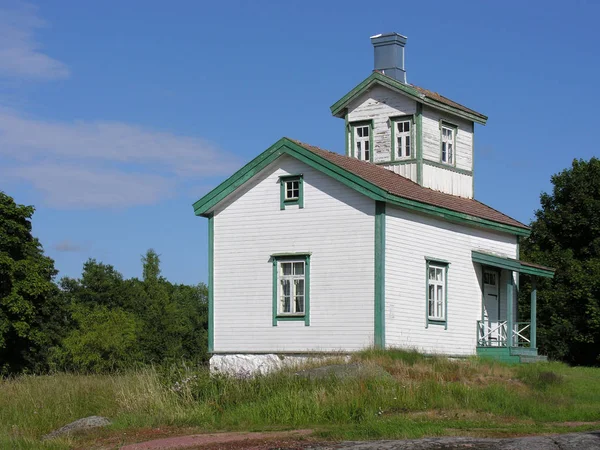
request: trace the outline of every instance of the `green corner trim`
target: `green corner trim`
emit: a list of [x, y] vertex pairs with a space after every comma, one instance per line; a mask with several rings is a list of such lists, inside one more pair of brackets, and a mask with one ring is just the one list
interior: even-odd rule
[[487, 121], [487, 116], [478, 113], [465, 111], [441, 102], [426, 96], [410, 85], [402, 83], [394, 79], [377, 72], [373, 72], [372, 74], [360, 83], [333, 105], [330, 109], [333, 115], [337, 117], [342, 117], [345, 113], [346, 108], [350, 102], [368, 90], [375, 84], [379, 84], [401, 93], [416, 101], [427, 105], [442, 111], [449, 112], [459, 117], [485, 125]]
[[348, 119], [348, 115], [347, 113], [344, 117], [345, 121], [344, 129], [345, 135], [345, 152], [346, 156], [351, 156], [350, 140], [349, 137], [350, 129]]
[[422, 104], [417, 102], [417, 108], [415, 117], [416, 127], [416, 148], [417, 170], [417, 184], [423, 186], [423, 154], [422, 117]]
[[208, 278], [208, 352], [211, 353], [214, 351], [214, 216], [211, 214], [208, 218], [208, 273], [209, 271]]
[[293, 157], [349, 187], [376, 201], [383, 201], [407, 209], [439, 217], [452, 222], [490, 229], [515, 235], [528, 236], [530, 232], [529, 228], [508, 225], [448, 209], [394, 195], [374, 184], [335, 164], [315, 153], [286, 138], [283, 138], [255, 158], [210, 192], [193, 204], [195, 214], [199, 216], [208, 216], [212, 209], [246, 182], [282, 155], [286, 154]]
[[377, 201], [375, 205], [375, 227], [374, 258], [375, 264], [374, 283], [374, 343], [376, 348], [385, 348], [385, 251], [386, 233], [385, 229], [386, 221], [386, 206], [385, 202]]
[[515, 259], [494, 255], [473, 250], [472, 253], [472, 261], [480, 264], [499, 268], [524, 274], [533, 275], [542, 277], [551, 278], [554, 276], [554, 269], [541, 267], [537, 266], [533, 267], [522, 261]]
[[[303, 321], [306, 327], [310, 325], [310, 253], [279, 253], [271, 255], [271, 259], [273, 268], [272, 289], [272, 326], [277, 326], [278, 322], [283, 321]], [[278, 272], [277, 270], [278, 262], [284, 260], [290, 260], [292, 259], [304, 259], [305, 265], [305, 297], [304, 314], [292, 315], [278, 315]]]

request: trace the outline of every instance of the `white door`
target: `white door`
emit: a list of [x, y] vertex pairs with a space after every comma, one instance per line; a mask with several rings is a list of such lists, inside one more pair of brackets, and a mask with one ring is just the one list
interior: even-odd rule
[[491, 270], [484, 270], [483, 279], [484, 277], [484, 326], [487, 345], [494, 346], [498, 346], [503, 344], [503, 332], [499, 318], [500, 309], [499, 296], [499, 286], [498, 273]]

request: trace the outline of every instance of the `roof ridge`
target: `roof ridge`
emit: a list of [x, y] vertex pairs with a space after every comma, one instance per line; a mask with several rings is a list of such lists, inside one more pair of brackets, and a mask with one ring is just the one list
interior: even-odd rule
[[[411, 194], [406, 192], [402, 193], [369, 178], [367, 174], [358, 172], [349, 167], [341, 167], [367, 182], [376, 184], [381, 189], [390, 194], [436, 207], [444, 208], [472, 215], [496, 222], [508, 224], [506, 220], [498, 220], [499, 218], [482, 217], [472, 212], [459, 211], [465, 209], [439, 204], [441, 203], [456, 202], [469, 203], [479, 205], [498, 214], [502, 218], [509, 219], [512, 223], [511, 225], [526, 229], [530, 228], [516, 219], [474, 198], [462, 197], [432, 189], [428, 187], [422, 186], [414, 181], [384, 167], [365, 161], [354, 158], [294, 139], [290, 138], [285, 138], [315, 154], [315, 151], [325, 153], [324, 157], [331, 155], [336, 158], [340, 158], [353, 165], [358, 164], [363, 168], [372, 171], [374, 176], [381, 174], [386, 177], [394, 178], [400, 183], [404, 183], [405, 186], [411, 185], [407, 189], [414, 189], [415, 193]], [[419, 198], [419, 192], [426, 194], [425, 198]], [[438, 201], [434, 198], [426, 198], [432, 196], [444, 201], [442, 202]], [[338, 166], [335, 161], [330, 161]]]

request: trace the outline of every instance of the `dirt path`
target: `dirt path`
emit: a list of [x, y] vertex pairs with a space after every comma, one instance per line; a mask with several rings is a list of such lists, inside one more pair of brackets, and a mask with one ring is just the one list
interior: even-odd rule
[[160, 439], [147, 442], [128, 445], [121, 448], [121, 450], [138, 450], [221, 449], [244, 449], [263, 450], [272, 449], [287, 450], [296, 449], [327, 450], [464, 450], [468, 449], [489, 450], [600, 450], [600, 432], [575, 433], [556, 435], [501, 439], [468, 438], [458, 437], [436, 438], [427, 438], [415, 440], [375, 441], [331, 443], [316, 442], [306, 438], [312, 434], [312, 430], [299, 430], [286, 432], [242, 433], [227, 433], [192, 435]]
[[[208, 448], [212, 449], [231, 448], [245, 449], [280, 448], [300, 448], [299, 444], [299, 440], [312, 434], [312, 430], [285, 431], [287, 432], [227, 433], [203, 434], [184, 436], [166, 438], [140, 443], [132, 444], [121, 447], [121, 450], [170, 450]], [[310, 442], [304, 442], [305, 447]]]

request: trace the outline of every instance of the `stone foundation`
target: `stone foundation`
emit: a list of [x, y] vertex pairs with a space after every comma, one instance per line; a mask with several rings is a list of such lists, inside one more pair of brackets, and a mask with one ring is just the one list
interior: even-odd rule
[[284, 368], [297, 367], [312, 363], [317, 363], [333, 359], [341, 359], [347, 361], [350, 357], [347, 355], [309, 355], [295, 354], [291, 355], [285, 354], [214, 354], [210, 360], [210, 370], [212, 374], [223, 374], [240, 378], [249, 377], [271, 373]]

